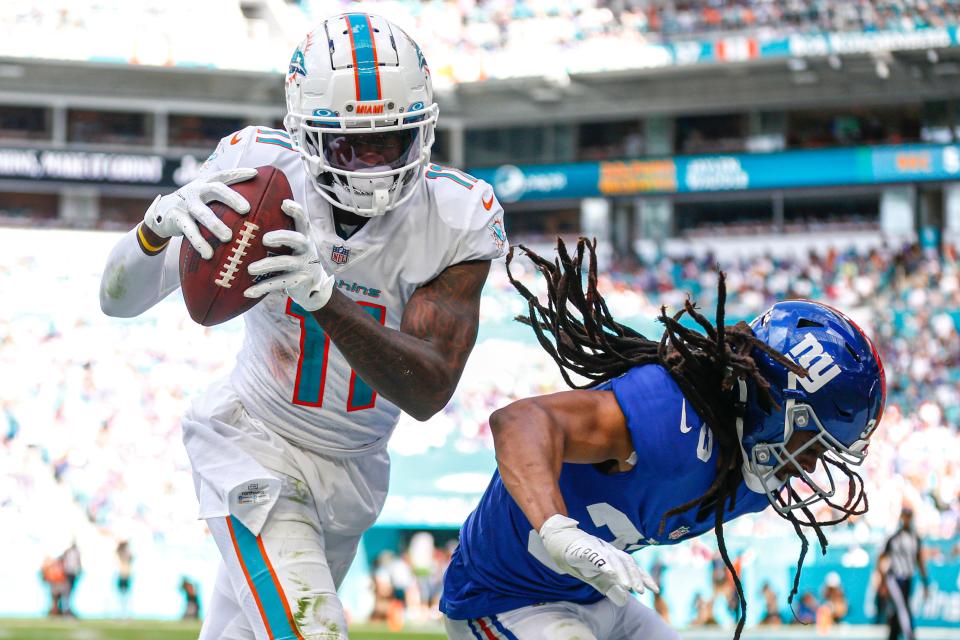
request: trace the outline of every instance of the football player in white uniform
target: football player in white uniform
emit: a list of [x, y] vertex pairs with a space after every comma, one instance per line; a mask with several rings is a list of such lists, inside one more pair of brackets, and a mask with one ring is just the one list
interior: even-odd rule
[[264, 244], [292, 249], [292, 254], [265, 258], [248, 266], [249, 273], [264, 277], [244, 294], [266, 299], [245, 314], [246, 337], [234, 371], [195, 402], [183, 420], [183, 438], [192, 463], [200, 510], [219, 546], [223, 563], [201, 639], [346, 638], [345, 618], [335, 592], [353, 559], [362, 532], [374, 522], [387, 494], [389, 459], [384, 448], [402, 410], [423, 421], [444, 407], [454, 391], [477, 334], [480, 292], [492, 261], [506, 251], [501, 208], [487, 182], [429, 162], [438, 110], [433, 98], [429, 68], [418, 46], [400, 29], [380, 17], [358, 13], [330, 18], [308, 35], [294, 53], [286, 83], [286, 130], [250, 126], [223, 139], [195, 181], [153, 202], [142, 223], [123, 238], [109, 256], [101, 287], [101, 306], [108, 315], [125, 317], [140, 314], [179, 286], [178, 253], [184, 237], [207, 259], [213, 251], [200, 234], [198, 224], [226, 242], [231, 234], [203, 203], [218, 199], [243, 214], [250, 205], [227, 185], [252, 178], [256, 166], [273, 165], [285, 172], [295, 197], [282, 205], [297, 230], [267, 233]]

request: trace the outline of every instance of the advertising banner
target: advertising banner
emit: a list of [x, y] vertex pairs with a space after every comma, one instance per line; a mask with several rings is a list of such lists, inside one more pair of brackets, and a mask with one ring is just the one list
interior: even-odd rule
[[145, 185], [161, 187], [177, 187], [196, 177], [201, 161], [190, 154], [174, 159], [155, 154], [135, 154], [107, 152], [18, 148], [0, 148], [0, 179], [23, 179], [77, 183], [94, 183], [128, 185]]
[[503, 165], [494, 169], [479, 169], [469, 173], [492, 184], [499, 200], [503, 203], [565, 198], [581, 198], [597, 195], [600, 167], [597, 163], [542, 165], [521, 167], [513, 165]]
[[491, 182], [502, 203], [506, 203], [591, 197], [736, 191], [949, 180], [960, 179], [960, 145], [915, 144], [907, 145], [786, 151], [769, 153], [678, 156], [672, 158], [530, 166], [505, 165], [494, 169], [477, 169], [470, 173]]
[[[906, 145], [787, 151], [770, 153], [678, 156], [668, 158], [542, 165], [509, 165], [471, 170], [471, 174], [492, 184], [500, 201], [504, 203], [614, 196], [735, 191], [960, 179], [960, 145]], [[0, 179], [23, 179], [88, 184], [141, 185], [170, 189], [194, 179], [203, 160], [191, 155], [171, 158], [156, 154], [135, 154], [89, 151], [0, 148]]]
[[[871, 54], [876, 52], [937, 49], [955, 47], [959, 45], [957, 26], [912, 29], [854, 32], [818, 32], [769, 37], [733, 35], [712, 40], [698, 40], [682, 41], [666, 44], [645, 44], [644, 62], [637, 67], [661, 67], [730, 62], [739, 62], [758, 59], [800, 58]], [[587, 62], [572, 62], [570, 71], [589, 71]]]

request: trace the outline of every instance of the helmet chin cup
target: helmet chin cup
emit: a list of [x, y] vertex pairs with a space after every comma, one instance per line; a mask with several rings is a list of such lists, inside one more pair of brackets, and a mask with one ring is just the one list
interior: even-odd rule
[[[324, 193], [325, 197], [333, 196], [334, 200], [333, 204], [339, 208], [364, 217], [375, 217], [388, 212], [392, 193], [399, 186], [395, 177], [369, 179], [348, 177], [333, 175], [329, 189], [332, 193]], [[321, 185], [321, 190], [326, 191], [327, 187]]]
[[307, 167], [309, 174], [315, 178], [317, 178], [323, 171], [323, 163], [322, 158], [303, 153], [301, 153], [301, 157]]
[[386, 212], [389, 201], [389, 190], [387, 189], [379, 188], [374, 190], [373, 194], [372, 207], [375, 215], [382, 215]]

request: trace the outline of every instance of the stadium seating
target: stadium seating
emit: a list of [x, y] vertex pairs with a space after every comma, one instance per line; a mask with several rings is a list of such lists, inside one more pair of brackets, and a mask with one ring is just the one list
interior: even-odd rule
[[[434, 66], [435, 83], [446, 84], [496, 77], [550, 76], [564, 70], [558, 63], [568, 51], [583, 61], [583, 70], [604, 68], [611, 60], [644, 45], [730, 36], [755, 36], [767, 39], [820, 32], [912, 32], [956, 24], [960, 6], [947, 0], [875, 0], [845, 3], [792, 0], [740, 0], [733, 2], [581, 0], [577, 2], [501, 0], [493, 2], [414, 2], [410, 0], [377, 0], [364, 5], [366, 11], [383, 15], [417, 36]], [[245, 3], [229, 0], [194, 3], [187, 0], [130, 3], [87, 0], [68, 2], [5, 3], [0, 9], [0, 56], [161, 65], [200, 66], [282, 72], [290, 50], [303, 34], [304, 26], [325, 16], [355, 9], [355, 5], [341, 0], [308, 0], [298, 3], [271, 2]], [[218, 46], [210, 46], [208, 24], [218, 24]]]

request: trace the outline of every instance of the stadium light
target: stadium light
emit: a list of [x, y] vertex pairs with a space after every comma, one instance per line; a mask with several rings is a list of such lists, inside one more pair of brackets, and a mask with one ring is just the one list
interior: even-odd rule
[[883, 60], [876, 60], [875, 67], [875, 71], [878, 77], [879, 78], [885, 80], [890, 77], [890, 72], [889, 65]]
[[890, 74], [890, 65], [893, 61], [893, 57], [889, 51], [878, 51], [871, 56], [875, 64], [875, 71], [878, 78], [885, 80], [889, 78]]
[[808, 64], [806, 60], [802, 58], [790, 58], [787, 63], [790, 70], [796, 73], [806, 71], [808, 67]]

